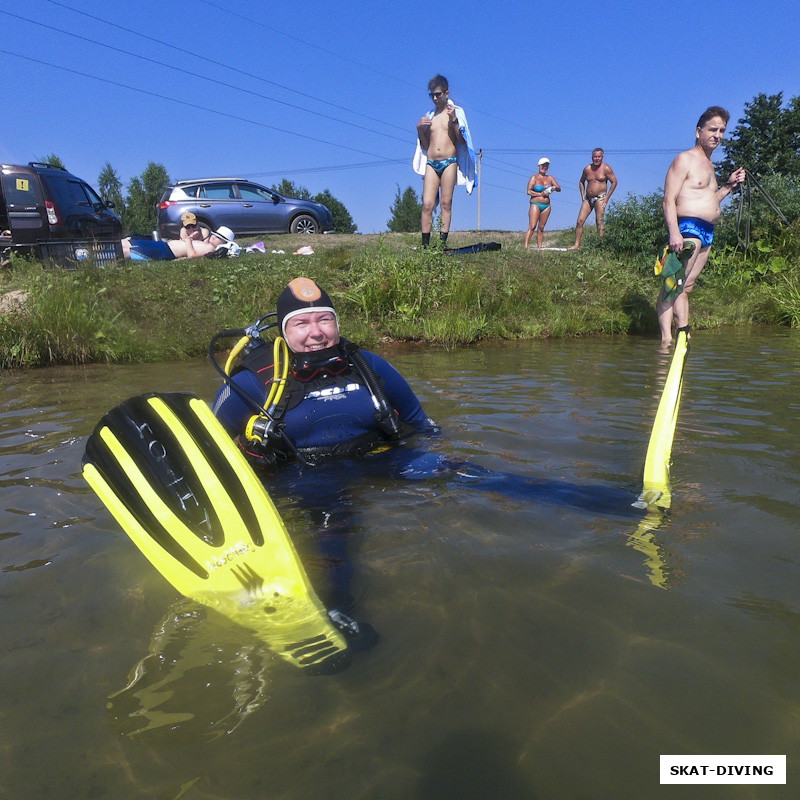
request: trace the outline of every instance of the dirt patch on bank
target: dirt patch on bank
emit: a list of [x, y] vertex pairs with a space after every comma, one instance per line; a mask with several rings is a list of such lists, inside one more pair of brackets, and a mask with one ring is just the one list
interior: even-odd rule
[[14, 290], [0, 295], [0, 314], [10, 314], [23, 308], [28, 296], [27, 292], [20, 290]]

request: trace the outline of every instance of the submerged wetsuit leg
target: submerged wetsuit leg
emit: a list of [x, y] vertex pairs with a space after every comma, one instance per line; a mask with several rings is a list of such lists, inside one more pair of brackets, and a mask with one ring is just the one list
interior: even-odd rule
[[441, 478], [458, 485], [463, 485], [476, 490], [495, 493], [524, 502], [544, 502], [584, 509], [596, 513], [612, 513], [623, 517], [640, 516], [640, 512], [631, 509], [631, 504], [635, 498], [635, 492], [605, 484], [591, 485], [574, 484], [561, 481], [541, 480], [506, 472], [496, 472], [468, 462], [453, 459], [441, 453], [394, 448], [390, 451], [370, 457], [373, 463], [369, 470], [369, 475], [374, 475], [382, 461], [389, 474], [408, 480], [427, 480]]
[[304, 468], [296, 463], [288, 464], [265, 482], [269, 492], [277, 497], [294, 497], [292, 506], [306, 514], [309, 524], [307, 529], [311, 535], [298, 536], [294, 542], [303, 557], [310, 561], [307, 571], [315, 591], [327, 609], [335, 609], [348, 615], [352, 613], [353, 599], [351, 585], [354, 574], [354, 567], [349, 550], [350, 538], [354, 524], [354, 508], [348, 485], [342, 485], [341, 474], [342, 465], [335, 458], [314, 468]]

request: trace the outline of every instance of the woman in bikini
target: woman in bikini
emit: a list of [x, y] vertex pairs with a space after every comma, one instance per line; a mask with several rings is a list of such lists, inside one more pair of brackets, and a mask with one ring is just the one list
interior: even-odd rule
[[535, 230], [537, 234], [537, 245], [540, 249], [543, 244], [543, 231], [550, 214], [550, 193], [555, 192], [560, 192], [561, 188], [555, 178], [548, 174], [550, 163], [548, 158], [544, 157], [538, 161], [538, 173], [531, 176], [527, 188], [527, 194], [530, 200], [529, 213], [529, 227], [526, 233], [524, 243], [526, 250]]

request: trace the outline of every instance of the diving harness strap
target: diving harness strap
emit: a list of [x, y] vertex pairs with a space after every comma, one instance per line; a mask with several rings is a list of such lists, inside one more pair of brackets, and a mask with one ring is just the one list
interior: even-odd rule
[[397, 413], [390, 403], [380, 380], [358, 347], [347, 339], [340, 339], [340, 345], [342, 352], [349, 360], [364, 382], [371, 395], [375, 410], [375, 419], [379, 429], [386, 437], [393, 440], [400, 438], [402, 431], [402, 425]]
[[[257, 414], [248, 420], [244, 433], [244, 439], [264, 451], [264, 455], [282, 439], [287, 441], [281, 420], [287, 408], [291, 406], [291, 399], [281, 404], [287, 386], [291, 355], [285, 342], [281, 337], [275, 340], [273, 355], [273, 380], [263, 413]], [[402, 422], [386, 395], [382, 382], [360, 350], [358, 346], [343, 337], [335, 348], [339, 355], [349, 363], [356, 372], [369, 393], [375, 410], [374, 418], [380, 435], [388, 440], [398, 440], [402, 434]], [[315, 455], [308, 450], [305, 463], [316, 463]], [[293, 446], [293, 453], [303, 459], [297, 448]], [[374, 439], [371, 439], [370, 450], [374, 445]]]
[[[281, 406], [289, 376], [291, 355], [284, 337], [276, 337], [273, 344], [273, 375], [267, 397], [263, 406], [230, 378], [236, 360], [252, 342], [257, 346], [266, 346], [267, 342], [260, 336], [261, 332], [275, 324], [264, 324], [267, 317], [274, 316], [274, 312], [263, 317], [247, 329], [222, 331], [213, 338], [209, 347], [209, 358], [228, 385], [248, 405], [256, 412], [247, 422], [244, 433], [245, 440], [265, 450], [280, 442], [286, 444], [294, 456], [303, 463], [308, 464], [284, 430], [281, 419], [284, 410]], [[346, 358], [359, 375], [370, 394], [375, 410], [375, 418], [378, 429], [389, 440], [399, 439], [402, 434], [402, 424], [397, 413], [389, 401], [381, 381], [357, 345], [341, 337], [338, 347], [342, 356]], [[240, 336], [222, 369], [214, 356], [213, 348], [218, 338]]]

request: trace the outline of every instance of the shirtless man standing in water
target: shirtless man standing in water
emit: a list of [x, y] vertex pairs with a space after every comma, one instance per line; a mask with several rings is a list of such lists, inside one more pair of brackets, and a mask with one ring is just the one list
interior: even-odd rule
[[699, 118], [696, 129], [696, 142], [693, 148], [679, 154], [672, 163], [666, 176], [663, 204], [663, 211], [669, 234], [669, 249], [676, 254], [681, 253], [685, 242], [691, 242], [696, 246], [685, 267], [686, 278], [681, 293], [670, 302], [665, 302], [663, 286], [657, 305], [662, 346], [668, 346], [672, 340], [672, 327], [673, 319], [678, 329], [687, 326], [689, 319], [688, 297], [707, 261], [713, 239], [714, 226], [721, 214], [720, 202], [736, 187], [745, 181], [746, 173], [742, 167], [734, 171], [723, 186], [719, 187], [711, 157], [712, 153], [723, 140], [730, 114], [724, 108], [714, 106], [707, 109]]
[[417, 124], [418, 139], [423, 151], [427, 151], [427, 163], [424, 174], [421, 222], [422, 241], [425, 248], [429, 245], [432, 226], [433, 213], [438, 196], [441, 207], [441, 240], [446, 243], [452, 217], [452, 201], [458, 175], [457, 157], [457, 144], [464, 141], [454, 105], [449, 99], [448, 81], [438, 73], [429, 83], [429, 95], [436, 107], [432, 116], [424, 115]]
[[596, 148], [592, 153], [592, 163], [586, 166], [583, 171], [579, 183], [579, 189], [582, 200], [581, 206], [576, 224], [576, 237], [574, 245], [568, 249], [573, 250], [579, 249], [585, 223], [593, 209], [599, 238], [604, 235], [603, 217], [606, 206], [617, 185], [617, 180], [612, 168], [603, 162], [604, 152], [603, 148]]

